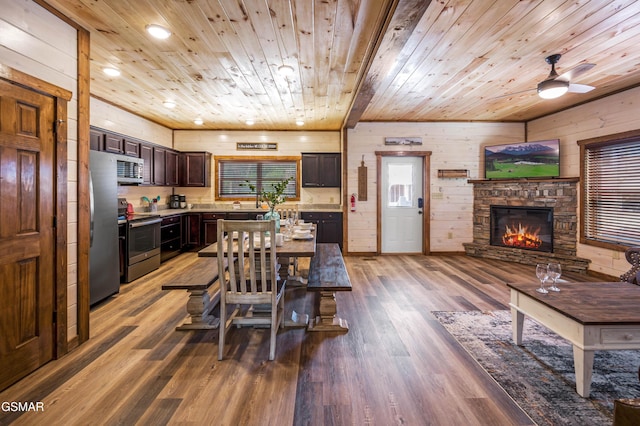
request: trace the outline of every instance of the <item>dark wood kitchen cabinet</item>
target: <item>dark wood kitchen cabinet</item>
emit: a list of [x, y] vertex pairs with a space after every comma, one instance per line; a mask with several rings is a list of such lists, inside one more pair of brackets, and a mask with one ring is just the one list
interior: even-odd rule
[[210, 187], [211, 177], [211, 153], [207, 152], [181, 152], [179, 167], [180, 186], [185, 187]]
[[170, 149], [165, 150], [165, 186], [178, 186], [179, 182], [179, 156], [178, 152]]
[[139, 148], [140, 152], [140, 158], [144, 160], [143, 173], [143, 185], [153, 185], [153, 146], [149, 144], [145, 143], [141, 143]]
[[302, 187], [341, 187], [341, 153], [302, 153]]
[[217, 219], [225, 219], [226, 215], [225, 213], [202, 213], [202, 224], [204, 245], [208, 245], [217, 242]]
[[165, 170], [166, 172], [166, 153], [167, 149], [163, 147], [153, 146], [153, 168], [152, 173], [153, 179], [152, 183], [157, 186], [164, 186], [166, 181]]
[[104, 144], [104, 140], [106, 136], [106, 133], [97, 129], [90, 129], [90, 150], [99, 151], [103, 149]]
[[189, 213], [184, 215], [183, 216], [183, 244], [185, 248], [192, 249], [197, 249], [202, 246], [201, 223], [201, 213]]
[[119, 154], [124, 154], [124, 137], [120, 135], [116, 134], [106, 133], [105, 137], [104, 142], [103, 150], [107, 152]]
[[140, 142], [129, 138], [124, 138], [123, 146], [124, 154], [128, 156], [130, 156], [138, 158], [140, 155]]
[[182, 249], [182, 215], [175, 215], [171, 216], [163, 217], [161, 224], [161, 263], [178, 255]]
[[311, 222], [315, 224], [317, 228], [316, 241], [319, 243], [338, 243], [342, 249], [343, 232], [342, 217], [342, 213], [338, 212], [301, 212], [301, 218], [307, 222]]

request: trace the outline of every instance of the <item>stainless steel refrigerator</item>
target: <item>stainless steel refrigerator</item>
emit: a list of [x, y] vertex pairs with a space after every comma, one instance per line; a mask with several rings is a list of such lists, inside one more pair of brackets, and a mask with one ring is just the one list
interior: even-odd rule
[[109, 297], [119, 292], [120, 283], [119, 262], [117, 187], [117, 166], [116, 157], [112, 154], [95, 151], [90, 151], [90, 231], [90, 304], [92, 305]]

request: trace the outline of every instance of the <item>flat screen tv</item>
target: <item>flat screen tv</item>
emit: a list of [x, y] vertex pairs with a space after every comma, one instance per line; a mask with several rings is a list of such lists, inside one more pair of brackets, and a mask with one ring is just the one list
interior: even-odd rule
[[486, 146], [484, 148], [485, 172], [485, 179], [527, 178], [536, 177], [560, 177], [559, 139]]

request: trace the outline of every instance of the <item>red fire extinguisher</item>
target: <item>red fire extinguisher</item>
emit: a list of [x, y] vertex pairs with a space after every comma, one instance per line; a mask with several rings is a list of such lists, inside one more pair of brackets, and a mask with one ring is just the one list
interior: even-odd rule
[[356, 195], [355, 193], [351, 195], [350, 200], [351, 207], [351, 212], [355, 212], [356, 210]]

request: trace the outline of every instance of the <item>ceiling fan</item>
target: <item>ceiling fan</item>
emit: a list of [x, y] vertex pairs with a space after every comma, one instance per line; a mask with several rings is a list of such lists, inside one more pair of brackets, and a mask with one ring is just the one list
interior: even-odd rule
[[[583, 63], [560, 75], [556, 71], [555, 66], [561, 57], [561, 54], [554, 54], [545, 58], [546, 62], [551, 65], [551, 70], [548, 77], [537, 85], [537, 91], [539, 96], [544, 99], [553, 99], [561, 96], [568, 92], [573, 93], [586, 93], [596, 88], [588, 85], [573, 83], [570, 81], [594, 67], [597, 64], [587, 63]], [[521, 92], [518, 92], [505, 95], [499, 97], [510, 96]], [[534, 90], [535, 89], [529, 89], [525, 91]]]

